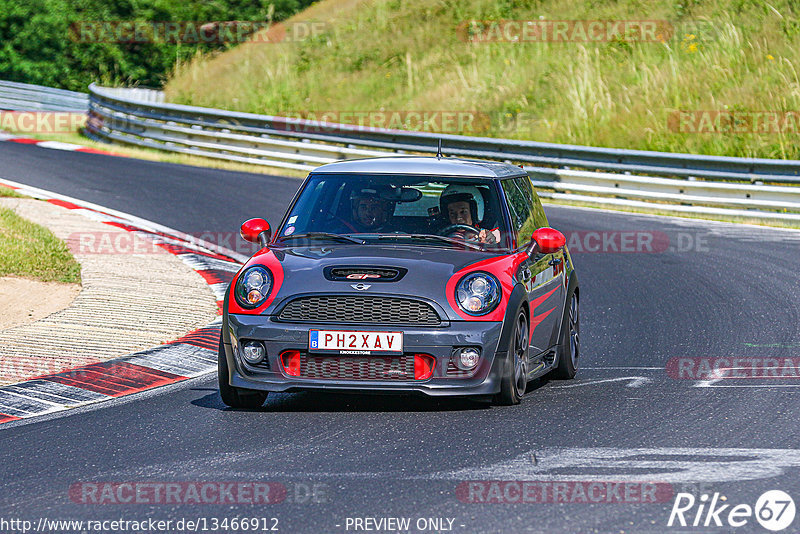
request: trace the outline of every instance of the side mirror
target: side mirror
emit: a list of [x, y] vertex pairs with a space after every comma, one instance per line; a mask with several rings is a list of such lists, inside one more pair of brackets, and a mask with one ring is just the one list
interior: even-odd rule
[[544, 227], [536, 230], [532, 235], [532, 244], [534, 244], [542, 254], [548, 254], [555, 253], [566, 245], [566, 237], [560, 231], [548, 227]]
[[246, 221], [241, 225], [240, 234], [242, 238], [246, 241], [254, 243], [259, 243], [262, 247], [266, 247], [269, 242], [271, 235], [271, 229], [269, 224], [266, 220], [259, 218], [254, 218]]

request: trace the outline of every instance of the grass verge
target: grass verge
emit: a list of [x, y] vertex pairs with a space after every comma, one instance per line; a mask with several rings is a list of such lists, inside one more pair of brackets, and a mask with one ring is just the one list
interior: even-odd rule
[[[52, 281], [66, 283], [80, 283], [80, 265], [74, 258], [63, 241], [59, 240], [47, 229], [24, 219], [8, 208], [0, 208], [0, 250], [4, 251], [0, 257], [0, 276], [16, 276], [48, 282]], [[0, 196], [14, 196], [3, 194], [10, 189], [0, 187]]]
[[4, 187], [0, 185], [0, 197], [13, 198], [25, 198], [24, 196], [18, 193], [14, 190], [8, 187]]
[[[199, 55], [178, 67], [166, 87], [168, 101], [264, 114], [315, 117], [329, 111], [334, 120], [358, 112], [393, 113], [448, 111], [475, 112], [475, 120], [417, 129], [558, 143], [733, 156], [800, 159], [800, 55], [800, 8], [795, 0], [651, 0], [608, 2], [589, 0], [542, 0], [535, 2], [511, 0], [441, 0], [425, 2], [402, 0], [323, 0], [288, 20], [288, 24], [322, 20], [324, 30], [306, 39], [244, 44], [220, 54]], [[470, 41], [462, 30], [469, 21], [505, 21], [576, 21], [582, 29], [591, 21], [664, 21], [665, 31], [648, 40], [633, 34], [602, 33], [597, 41], [574, 31], [554, 42], [541, 39], [498, 42], [505, 35], [488, 33], [483, 42]], [[742, 113], [747, 123], [709, 129], [703, 121], [728, 112]], [[684, 124], [675, 122], [680, 110], [699, 114]], [[768, 122], [773, 113], [779, 118], [775, 129]]]

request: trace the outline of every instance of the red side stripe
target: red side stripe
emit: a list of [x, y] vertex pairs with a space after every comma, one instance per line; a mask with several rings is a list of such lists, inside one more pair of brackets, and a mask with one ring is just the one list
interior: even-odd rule
[[8, 141], [24, 144], [36, 144], [40, 142], [40, 140], [28, 138], [24, 138], [20, 137], [21, 138], [16, 138], [8, 139]]
[[170, 373], [125, 362], [115, 362], [111, 361], [87, 366], [49, 376], [43, 378], [47, 380], [88, 390], [114, 397], [122, 396], [187, 379], [187, 377]]
[[[172, 253], [177, 255], [180, 254], [196, 254], [224, 261], [230, 262], [234, 261], [230, 258], [221, 254], [198, 251], [181, 245], [170, 243], [160, 243], [159, 246]], [[176, 239], [173, 236], [172, 239]]]
[[142, 229], [131, 225], [122, 223], [115, 221], [104, 221], [105, 224], [109, 225], [123, 229], [127, 231], [142, 231]]
[[219, 341], [220, 329], [216, 327], [209, 328], [202, 328], [194, 331], [170, 343], [180, 343], [192, 345], [211, 350], [217, 350]]
[[533, 340], [533, 334], [536, 328], [555, 308], [555, 306], [549, 310], [538, 315], [534, 313], [536, 308], [545, 301], [557, 290], [559, 286], [556, 286], [550, 291], [534, 299], [530, 304], [531, 315], [532, 315], [530, 322], [530, 339]]
[[86, 147], [82, 147], [75, 150], [75, 152], [79, 152], [95, 154], [106, 155], [121, 157], [126, 157], [125, 155], [117, 153], [102, 150], [93, 148]]
[[83, 207], [70, 202], [57, 199], [50, 199], [46, 202], [69, 209], [80, 209]]
[[1, 413], [0, 414], [0, 424], [3, 423], [21, 419], [18, 417]]

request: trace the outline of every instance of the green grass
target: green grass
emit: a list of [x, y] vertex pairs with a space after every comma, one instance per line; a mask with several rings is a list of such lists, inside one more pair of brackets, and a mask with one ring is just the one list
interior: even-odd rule
[[6, 187], [0, 185], [0, 197], [23, 198], [25, 197], [14, 190], [10, 188]]
[[[169, 101], [258, 113], [301, 115], [320, 111], [429, 110], [477, 111], [482, 114], [469, 131], [449, 132], [561, 143], [736, 156], [800, 159], [800, 133], [768, 134], [703, 134], [674, 132], [668, 125], [671, 114], [677, 110], [800, 111], [800, 7], [791, 0], [632, 0], [602, 3], [591, 0], [434, 0], [423, 2], [407, 0], [323, 0], [289, 21], [318, 20], [328, 23], [323, 33], [307, 40], [274, 44], [246, 44], [220, 54], [200, 56], [178, 67], [166, 87]], [[676, 34], [652, 43], [627, 40], [593, 43], [468, 43], [458, 36], [457, 25], [466, 20], [531, 19], [553, 20], [666, 20], [673, 24]]]
[[[4, 251], [0, 257], [0, 276], [18, 276], [47, 282], [52, 281], [67, 283], [80, 283], [80, 266], [69, 251], [65, 243], [56, 238], [50, 231], [43, 227], [28, 221], [15, 214], [12, 210], [0, 207], [0, 250]], [[7, 189], [0, 187], [1, 196]]]

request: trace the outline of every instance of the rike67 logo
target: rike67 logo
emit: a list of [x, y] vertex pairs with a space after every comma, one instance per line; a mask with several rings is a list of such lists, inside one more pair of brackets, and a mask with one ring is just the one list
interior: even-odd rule
[[697, 499], [691, 493], [677, 493], [670, 515], [667, 526], [718, 527], [728, 526], [738, 528], [749, 524], [753, 518], [764, 528], [773, 531], [780, 531], [789, 527], [794, 522], [796, 510], [794, 500], [786, 493], [780, 490], [771, 490], [764, 493], [757, 499], [754, 507], [745, 503], [736, 504], [728, 503], [726, 497], [715, 492], [712, 497], [704, 493]]

